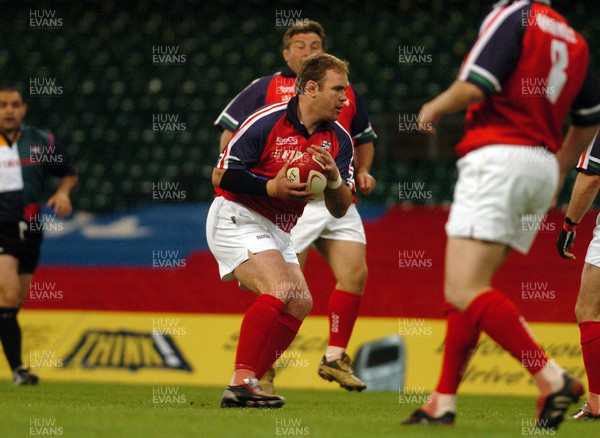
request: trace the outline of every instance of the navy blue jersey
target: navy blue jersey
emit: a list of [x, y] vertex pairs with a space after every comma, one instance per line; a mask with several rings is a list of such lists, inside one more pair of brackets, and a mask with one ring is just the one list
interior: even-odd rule
[[597, 134], [592, 142], [584, 152], [581, 157], [577, 165], [577, 170], [579, 171], [584, 170], [588, 172], [593, 174], [600, 175], [600, 138]]
[[566, 21], [563, 17], [546, 4], [522, 0], [494, 10], [484, 20], [477, 40], [464, 61], [458, 79], [475, 85], [488, 95], [486, 99], [470, 106], [467, 111], [466, 135], [457, 146], [458, 155], [463, 155], [477, 148], [492, 144], [510, 144], [527, 146], [544, 147], [553, 152], [557, 152], [561, 146], [566, 115], [570, 113], [573, 125], [582, 126], [590, 125], [600, 122], [600, 89], [593, 75], [587, 42]]
[[[317, 146], [325, 148], [333, 157], [340, 172], [341, 177], [351, 190], [355, 190], [352, 165], [353, 151], [352, 141], [346, 130], [337, 122], [324, 122], [312, 134], [308, 133], [305, 127], [299, 120], [297, 112], [298, 98], [294, 97], [290, 101], [266, 106], [249, 117], [234, 134], [222, 154], [216, 167], [222, 169], [234, 169], [245, 170], [258, 177], [266, 179], [274, 178], [285, 162], [306, 151], [309, 146]], [[284, 231], [289, 232], [303, 212], [305, 203], [287, 199], [236, 193], [221, 189], [217, 192], [228, 199], [242, 204], [269, 219]]]
[[[296, 93], [295, 87], [296, 75], [291, 69], [287, 68], [276, 74], [256, 79], [236, 96], [226, 107], [218, 117], [214, 124], [223, 130], [235, 131], [239, 124], [245, 120], [249, 115], [262, 106], [290, 100]], [[356, 146], [373, 141], [376, 135], [370, 123], [366, 106], [364, 102], [351, 83], [346, 93], [348, 98], [342, 111], [338, 118], [338, 122], [349, 132]]]

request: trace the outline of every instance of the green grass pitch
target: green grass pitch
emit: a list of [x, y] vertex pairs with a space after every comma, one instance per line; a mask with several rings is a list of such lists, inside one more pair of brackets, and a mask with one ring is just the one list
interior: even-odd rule
[[407, 417], [418, 405], [402, 403], [398, 393], [350, 393], [345, 391], [281, 390], [288, 403], [281, 409], [220, 409], [219, 404], [223, 388], [184, 386], [162, 386], [88, 383], [44, 382], [39, 387], [16, 387], [7, 381], [0, 381], [0, 437], [62, 436], [66, 438], [85, 437], [181, 437], [192, 438], [305, 436], [330, 438], [369, 437], [442, 437], [505, 438], [534, 436], [583, 437], [600, 436], [600, 422], [564, 422], [558, 431], [537, 430], [532, 427], [534, 415], [534, 401], [533, 397], [460, 396], [457, 423], [453, 428], [410, 426], [400, 426], [400, 421]]

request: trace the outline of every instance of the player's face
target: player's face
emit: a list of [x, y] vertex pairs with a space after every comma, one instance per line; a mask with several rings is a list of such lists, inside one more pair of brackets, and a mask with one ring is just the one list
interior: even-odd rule
[[328, 70], [320, 88], [317, 92], [315, 105], [318, 113], [324, 121], [333, 121], [337, 120], [347, 100], [346, 91], [349, 85], [347, 74], [337, 72], [333, 70]]
[[307, 57], [312, 54], [318, 54], [323, 53], [322, 41], [316, 33], [308, 33], [304, 34], [297, 34], [292, 37], [288, 48], [284, 49], [283, 56], [290, 69], [296, 73], [298, 72], [303, 61]]
[[26, 113], [26, 105], [23, 101], [19, 92], [15, 91], [0, 91], [0, 128], [6, 132], [13, 132], [21, 126]]

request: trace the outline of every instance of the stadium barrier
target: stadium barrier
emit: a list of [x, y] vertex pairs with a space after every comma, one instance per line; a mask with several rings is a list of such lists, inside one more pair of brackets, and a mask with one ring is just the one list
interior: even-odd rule
[[[224, 386], [231, 375], [242, 315], [196, 314], [161, 314], [142, 312], [124, 312], [29, 310], [21, 315], [24, 338], [24, 359], [44, 380], [101, 381], [171, 385]], [[399, 402], [409, 403], [414, 397], [427, 395], [437, 381], [445, 329], [443, 320], [362, 317], [358, 321], [348, 352], [353, 356], [362, 344], [378, 340], [391, 334], [402, 336], [405, 345], [406, 377], [403, 387], [387, 388], [398, 392]], [[535, 386], [520, 364], [487, 338], [483, 336], [460, 389], [465, 393], [534, 395]], [[311, 316], [305, 321], [296, 340], [277, 362], [277, 386], [283, 388], [337, 389], [337, 385], [323, 380], [315, 373], [327, 343], [327, 319], [322, 316]], [[564, 368], [581, 378], [585, 378], [576, 324], [534, 323], [532, 327], [542, 345]], [[3, 377], [8, 375], [8, 366], [2, 361], [0, 373]], [[540, 358], [522, 358], [533, 362]]]
[[[76, 217], [64, 223], [62, 232], [49, 235], [44, 245], [42, 262], [20, 318], [24, 327], [24, 359], [46, 379], [173, 383], [221, 386], [229, 380], [242, 314], [254, 298], [250, 293], [239, 290], [234, 282], [222, 283], [218, 278], [216, 264], [206, 247], [203, 230], [206, 204], [147, 208], [118, 216]], [[361, 345], [392, 335], [402, 335], [406, 354], [405, 388], [398, 388], [400, 398], [427, 392], [436, 384], [444, 333], [442, 294], [445, 208], [395, 206], [389, 209], [361, 207], [368, 239], [369, 282], [349, 350], [354, 356]], [[512, 254], [494, 282], [521, 307], [539, 341], [556, 361], [576, 375], [584, 377], [578, 331], [573, 312], [584, 255], [595, 222], [590, 216], [580, 225], [576, 250], [578, 261], [570, 263], [559, 258], [553, 245], [564, 214], [554, 210], [544, 220], [529, 257]], [[280, 361], [279, 387], [332, 388], [336, 386], [320, 380], [315, 372], [327, 343], [326, 305], [335, 280], [319, 256], [311, 256], [305, 274], [315, 300], [314, 309], [303, 325], [298, 338]], [[484, 336], [464, 380], [463, 391], [469, 393], [506, 394], [534, 394], [534, 387], [518, 361], [510, 357]], [[5, 362], [0, 362], [0, 373], [9, 376]], [[520, 358], [534, 361], [540, 358]]]

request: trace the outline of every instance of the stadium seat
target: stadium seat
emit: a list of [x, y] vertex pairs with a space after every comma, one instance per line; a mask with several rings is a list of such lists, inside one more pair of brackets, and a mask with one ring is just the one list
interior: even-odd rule
[[[211, 200], [210, 170], [214, 164], [219, 133], [211, 124], [228, 102], [253, 79], [272, 73], [283, 66], [280, 50], [284, 28], [277, 27], [274, 14], [257, 14], [253, 4], [226, 1], [203, 4], [203, 13], [192, 17], [186, 2], [174, 3], [158, 11], [146, 2], [136, 2], [130, 10], [109, 2], [96, 10], [77, 2], [63, 5], [60, 11], [66, 24], [63, 29], [55, 31], [31, 31], [23, 17], [10, 8], [6, 13], [8, 26], [3, 26], [0, 32], [5, 47], [21, 47], [19, 51], [0, 50], [0, 65], [4, 82], [13, 83], [27, 92], [30, 77], [54, 77], [64, 94], [54, 97], [31, 97], [25, 92], [29, 105], [28, 123], [54, 131], [60, 141], [68, 146], [81, 171], [81, 188], [74, 199], [75, 207], [98, 211], [110, 211], [118, 204], [123, 208], [145, 203], [149, 201], [134, 182], [160, 173], [157, 166], [168, 171], [171, 178], [189, 178], [190, 184], [202, 189], [190, 191], [191, 201]], [[416, 113], [422, 103], [439, 93], [452, 81], [466, 52], [476, 37], [478, 24], [486, 7], [476, 2], [414, 0], [387, 4], [374, 8], [365, 3], [342, 9], [334, 2], [317, 1], [318, 8], [302, 11], [303, 16], [319, 20], [328, 32], [328, 51], [349, 61], [352, 81], [364, 99], [378, 132], [376, 165], [372, 169], [380, 184], [373, 196], [363, 198], [365, 202], [397, 202], [397, 178], [418, 171], [420, 176], [430, 181], [436, 195], [432, 202], [446, 202], [451, 199], [451, 187], [455, 176], [454, 161], [448, 158], [461, 131], [451, 126], [440, 132], [438, 140], [442, 161], [432, 168], [425, 160], [407, 169], [399, 162], [404, 158], [392, 150], [415, 139], [397, 132], [397, 114]], [[587, 37], [593, 39], [600, 31], [600, 20], [579, 2], [560, 5], [561, 11]], [[152, 132], [152, 115], [159, 113], [178, 114], [186, 124], [186, 133], [170, 135]], [[154, 46], [172, 46], [187, 57], [184, 65], [154, 65], [152, 55]], [[397, 61], [400, 46], [420, 47], [433, 58], [429, 65], [403, 65]], [[99, 191], [100, 173], [112, 184]], [[600, 52], [592, 51], [593, 60], [598, 64]], [[127, 189], [126, 196], [121, 194], [120, 185]], [[374, 120], [385, 120], [384, 126]], [[342, 12], [345, 20], [337, 19]]]

